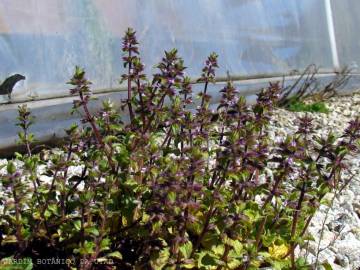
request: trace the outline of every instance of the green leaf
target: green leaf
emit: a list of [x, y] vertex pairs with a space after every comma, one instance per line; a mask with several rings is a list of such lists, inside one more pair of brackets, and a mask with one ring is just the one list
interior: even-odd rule
[[201, 243], [205, 248], [210, 249], [211, 249], [211, 247], [218, 244], [219, 242], [219, 235], [214, 231], [208, 231], [204, 236], [201, 242]]
[[122, 260], [121, 259], [123, 258], [121, 253], [119, 251], [116, 251], [112, 252], [106, 255], [106, 257], [114, 258]]
[[178, 133], [180, 129], [178, 125], [175, 124], [171, 126], [172, 135], [173, 134], [178, 134]]
[[111, 242], [109, 238], [106, 238], [102, 239], [102, 240], [100, 244], [100, 251], [102, 251], [109, 250], [110, 248]]
[[243, 246], [239, 240], [236, 240], [232, 241], [232, 247], [233, 247], [235, 252], [237, 256], [241, 256], [243, 253]]
[[162, 269], [167, 263], [170, 256], [169, 248], [165, 248], [159, 252], [152, 255], [150, 260], [150, 264], [153, 270], [154, 269]]
[[73, 221], [73, 224], [76, 231], [80, 231], [81, 227], [81, 221], [80, 220], [77, 220]]
[[203, 256], [201, 256], [200, 264], [199, 267], [204, 266], [216, 266], [218, 265], [217, 262], [216, 258], [215, 258], [211, 255], [208, 253], [203, 253]]
[[48, 208], [52, 213], [56, 215], [59, 214], [59, 209], [57, 205], [55, 204], [50, 204], [48, 207]]
[[24, 156], [20, 153], [16, 152], [14, 154], [16, 159], [20, 159], [20, 161], [23, 157]]
[[74, 250], [74, 253], [80, 253], [82, 255], [92, 254], [94, 251], [95, 246], [96, 246], [94, 242], [89, 241], [85, 241], [84, 245], [81, 248], [77, 249]]
[[85, 70], [82, 68], [78, 66], [76, 66], [75, 69], [74, 76], [76, 77], [80, 77], [84, 75], [85, 74]]
[[222, 245], [213, 246], [211, 249], [211, 251], [215, 254], [219, 256], [222, 256], [224, 253], [225, 249], [225, 245], [221, 244]]
[[261, 217], [259, 213], [257, 213], [259, 212], [251, 209], [246, 209], [245, 211], [244, 209], [244, 214], [249, 218], [250, 222], [252, 222], [256, 221]]
[[243, 263], [240, 260], [236, 259], [231, 259], [227, 264], [228, 268], [231, 269], [239, 269], [239, 266]]
[[47, 220], [50, 216], [51, 217], [52, 214], [50, 210], [49, 212], [48, 208], [46, 211], [45, 209], [44, 215]]
[[187, 260], [187, 262], [181, 265], [182, 268], [181, 269], [185, 268], [186, 269], [192, 269], [196, 268], [196, 265], [194, 260]]
[[272, 264], [274, 270], [278, 270], [289, 269], [287, 268], [291, 265], [290, 264], [289, 260], [279, 261], [274, 260], [271, 264]]
[[116, 142], [119, 140], [116, 136], [112, 135], [109, 135], [105, 137], [104, 140], [105, 143]]
[[15, 164], [11, 161], [9, 161], [7, 165], [7, 172], [10, 174], [14, 174], [16, 172], [16, 168]]
[[108, 169], [109, 168], [107, 160], [104, 159], [100, 161], [99, 164], [99, 170], [102, 172], [106, 172]]
[[172, 192], [169, 192], [167, 196], [168, 196], [168, 198], [171, 202], [175, 202], [176, 198], [176, 193], [171, 191]]
[[325, 269], [326, 270], [333, 270], [332, 266], [327, 262], [323, 263], [322, 265]]
[[296, 262], [297, 269], [301, 269], [306, 270], [309, 268], [309, 264], [307, 262], [305, 258], [301, 257], [297, 259]]
[[90, 191], [86, 191], [88, 192], [85, 192], [81, 194], [80, 195], [80, 202], [85, 203], [86, 203], [91, 200], [94, 195], [94, 192]]
[[125, 146], [123, 145], [119, 145], [119, 152], [115, 155], [115, 159], [117, 160], [121, 167], [122, 166], [126, 166], [128, 165], [130, 161], [129, 157], [129, 153]]
[[85, 229], [85, 232], [89, 234], [91, 234], [95, 236], [99, 236], [99, 232], [97, 228], [93, 227], [89, 227]]
[[180, 247], [180, 251], [185, 259], [188, 259], [190, 257], [193, 247], [193, 246], [191, 241], [188, 241]]
[[264, 246], [267, 247], [271, 246], [277, 239], [277, 235], [273, 233], [266, 233], [266, 234], [262, 236], [262, 241]]

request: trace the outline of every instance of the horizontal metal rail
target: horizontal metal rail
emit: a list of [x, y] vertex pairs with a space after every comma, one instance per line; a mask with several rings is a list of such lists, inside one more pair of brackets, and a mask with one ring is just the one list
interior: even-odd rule
[[[35, 134], [39, 144], [58, 144], [65, 135], [64, 129], [72, 123], [79, 122], [79, 118], [75, 115], [69, 115], [72, 106], [73, 96], [67, 95], [62, 97], [55, 97], [47, 99], [29, 100], [8, 104], [0, 105], [0, 122], [2, 126], [0, 130], [0, 158], [13, 155], [14, 151], [21, 151], [21, 147], [16, 144], [18, 128], [15, 126], [17, 114], [17, 107], [19, 103], [27, 103], [33, 114], [36, 120], [31, 132]], [[299, 72], [296, 76], [294, 72], [286, 74], [277, 73], [269, 74], [261, 74], [246, 76], [231, 76], [230, 79], [233, 80], [237, 87], [241, 89], [240, 94], [246, 97], [249, 103], [254, 102], [257, 93], [270, 81], [285, 81], [289, 83], [298, 79], [301, 75]], [[127, 96], [125, 87], [107, 89], [93, 91], [94, 96], [98, 99], [91, 103], [91, 111], [95, 113], [101, 106], [101, 101], [110, 98], [114, 102], [115, 106], [119, 106], [121, 100]], [[352, 92], [360, 87], [360, 73], [352, 73], [352, 83], [344, 89], [339, 91], [341, 95]], [[213, 97], [212, 102], [213, 105], [217, 104], [221, 96], [217, 90], [221, 88], [223, 83], [227, 81], [228, 77], [217, 77], [217, 84], [211, 93]], [[333, 72], [322, 72], [316, 75], [320, 79], [328, 80], [337, 74]], [[201, 91], [201, 86], [194, 91]], [[198, 80], [193, 80], [194, 84]], [[127, 117], [124, 113], [124, 119]]]
[[[214, 79], [218, 83], [225, 82], [229, 79], [233, 81], [248, 81], [253, 80], [268, 79], [272, 80], [286, 78], [296, 78], [301, 77], [302, 71], [294, 70], [289, 72], [283, 73], [263, 73], [251, 75], [241, 75], [219, 76]], [[2, 106], [11, 104], [15, 104], [46, 100], [58, 99], [70, 97], [72, 96], [69, 94], [65, 94], [63, 95], [41, 95], [40, 97], [32, 98], [26, 98], [13, 100], [9, 102], [0, 103], [0, 112]], [[93, 94], [106, 94], [111, 93], [122, 92], [127, 91], [127, 87], [124, 83], [118, 87], [112, 88], [96, 89], [92, 90]], [[319, 69], [317, 75], [320, 76], [335, 75], [337, 71], [333, 69]], [[198, 78], [195, 78], [191, 80], [192, 85], [193, 84], [201, 83]], [[360, 75], [360, 72], [353, 72], [349, 75]]]

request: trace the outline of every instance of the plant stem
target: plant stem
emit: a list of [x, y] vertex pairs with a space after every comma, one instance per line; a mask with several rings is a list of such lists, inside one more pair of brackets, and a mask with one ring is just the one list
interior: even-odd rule
[[100, 134], [99, 130], [96, 125], [95, 121], [89, 110], [87, 105], [87, 101], [84, 98], [82, 91], [80, 91], [79, 94], [80, 98], [82, 102], [82, 105], [86, 115], [86, 119], [90, 124], [94, 133], [97, 143], [102, 147], [104, 151], [110, 166], [115, 173], [116, 169], [116, 168], [113, 162], [111, 152], [106, 146], [102, 139], [102, 137]]
[[[294, 240], [293, 238], [295, 237], [298, 219], [299, 215], [302, 205], [303, 200], [305, 195], [306, 187], [306, 183], [304, 179], [303, 182], [300, 195], [296, 209], [293, 216], [292, 226], [291, 233], [291, 238], [293, 242]], [[291, 245], [291, 256], [292, 270], [296, 270], [295, 261], [295, 252], [294, 243], [292, 242]]]
[[129, 57], [128, 70], [128, 81], [127, 79], [128, 87], [127, 91], [128, 93], [128, 97], [127, 101], [129, 112], [130, 118], [130, 122], [132, 122], [134, 118], [134, 114], [133, 113], [131, 101], [132, 97], [131, 92], [132, 91], [131, 86], [131, 70], [132, 66], [131, 53], [131, 48], [129, 48], [129, 52], [128, 57]]

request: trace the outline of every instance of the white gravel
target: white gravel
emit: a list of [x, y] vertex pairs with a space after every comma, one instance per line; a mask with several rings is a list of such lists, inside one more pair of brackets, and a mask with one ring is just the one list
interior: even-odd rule
[[[360, 161], [360, 155], [354, 155], [349, 161], [351, 174], [355, 176], [348, 187], [339, 195], [334, 199], [331, 207], [325, 205], [321, 205], [309, 227], [308, 232], [315, 240], [308, 243], [307, 249], [301, 250], [302, 254], [307, 254], [307, 260], [311, 263], [315, 262], [318, 251], [318, 244], [320, 237], [322, 240], [320, 243], [319, 264], [327, 262], [334, 269], [360, 269]], [[342, 134], [349, 121], [360, 115], [360, 92], [349, 96], [335, 97], [326, 102], [331, 112], [327, 114], [317, 113], [308, 113], [314, 120], [315, 132], [321, 136], [326, 136], [330, 131], [338, 135]], [[302, 112], [290, 112], [283, 109], [278, 109], [274, 114], [269, 132], [272, 137], [278, 139], [296, 131], [297, 129], [297, 118], [306, 114]], [[332, 200], [334, 194], [327, 194], [328, 201]], [[323, 231], [322, 228], [325, 219], [325, 225]]]

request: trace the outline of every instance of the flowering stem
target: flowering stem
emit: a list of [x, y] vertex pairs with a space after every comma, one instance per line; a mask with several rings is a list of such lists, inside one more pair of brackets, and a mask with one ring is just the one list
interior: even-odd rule
[[131, 70], [132, 66], [131, 57], [131, 50], [129, 50], [129, 54], [128, 55], [129, 59], [128, 72], [128, 91], [128, 98], [127, 100], [129, 112], [130, 118], [130, 120], [132, 123], [134, 116], [132, 108], [131, 99], [132, 99], [131, 92]]

